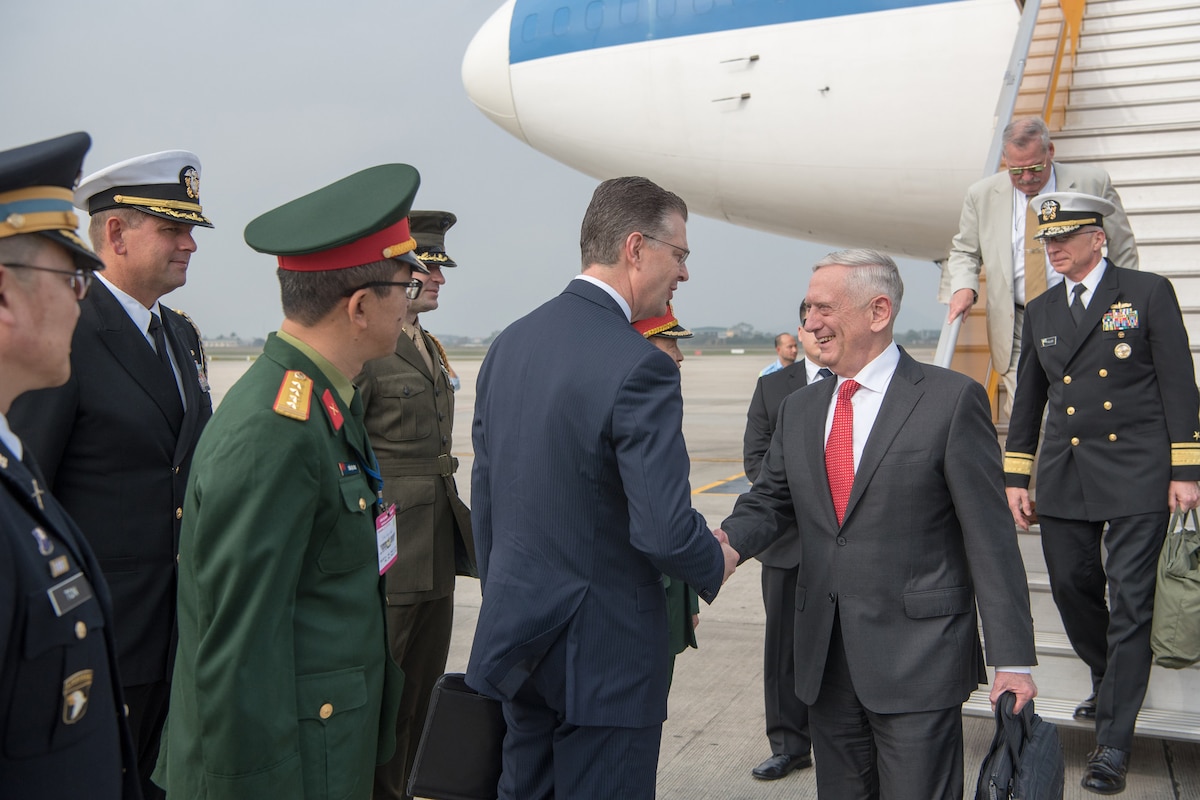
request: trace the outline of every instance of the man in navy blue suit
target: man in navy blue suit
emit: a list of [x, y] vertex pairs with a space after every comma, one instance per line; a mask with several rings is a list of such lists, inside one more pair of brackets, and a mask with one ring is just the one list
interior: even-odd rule
[[703, 517], [690, 507], [689, 461], [681, 431], [682, 411], [679, 371], [672, 359], [643, 338], [629, 323], [663, 314], [679, 282], [687, 280], [686, 206], [680, 198], [643, 178], [618, 178], [598, 186], [581, 228], [582, 273], [558, 296], [507, 328], [493, 343], [479, 373], [473, 435], [472, 518], [483, 598], [466, 680], [474, 689], [502, 701], [507, 724], [499, 798], [653, 798], [662, 721], [666, 718], [669, 656], [663, 573], [688, 583], [709, 603], [735, 566], [737, 556], [711, 533]]

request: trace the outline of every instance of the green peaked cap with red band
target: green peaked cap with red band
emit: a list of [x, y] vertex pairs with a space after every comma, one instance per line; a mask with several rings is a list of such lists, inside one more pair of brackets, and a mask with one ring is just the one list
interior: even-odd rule
[[277, 256], [279, 268], [294, 271], [327, 271], [355, 267], [390, 258], [406, 262], [416, 271], [424, 273], [428, 271], [415, 255], [416, 243], [410, 231], [408, 217], [420, 183], [419, 171], [407, 164], [385, 164], [363, 170], [262, 214], [247, 225], [244, 234], [245, 241], [253, 250]]

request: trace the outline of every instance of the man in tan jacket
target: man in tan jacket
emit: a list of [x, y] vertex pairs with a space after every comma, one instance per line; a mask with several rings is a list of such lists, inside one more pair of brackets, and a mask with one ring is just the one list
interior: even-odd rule
[[418, 255], [429, 271], [420, 295], [411, 303], [403, 331], [392, 354], [366, 363], [355, 381], [362, 394], [367, 429], [383, 475], [385, 503], [396, 503], [398, 558], [386, 577], [388, 634], [392, 657], [406, 674], [405, 688], [397, 721], [397, 747], [392, 760], [376, 768], [374, 800], [408, 798], [406, 786], [422, 730], [433, 685], [446, 667], [453, 617], [453, 595], [456, 574], [476, 575], [469, 509], [459, 500], [454, 474], [459, 462], [451, 456], [454, 397], [443, 349], [434, 337], [422, 329], [418, 315], [438, 309], [440, 288], [445, 282], [444, 269], [457, 266], [444, 250], [445, 233], [457, 220], [452, 213], [440, 211], [413, 211], [409, 217]]

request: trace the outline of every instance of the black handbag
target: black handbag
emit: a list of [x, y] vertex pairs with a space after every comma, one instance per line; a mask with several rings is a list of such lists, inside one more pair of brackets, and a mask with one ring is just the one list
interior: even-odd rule
[[996, 731], [979, 773], [975, 798], [981, 800], [1062, 800], [1064, 789], [1065, 762], [1056, 727], [1035, 715], [1033, 701], [1026, 704], [1019, 715], [1014, 715], [1015, 695], [1005, 691], [995, 706]]
[[477, 693], [465, 683], [465, 676], [460, 673], [447, 673], [439, 678], [432, 692], [428, 714], [415, 757], [407, 788], [408, 795], [436, 800], [496, 800], [501, 769], [501, 750], [506, 727], [500, 702]]

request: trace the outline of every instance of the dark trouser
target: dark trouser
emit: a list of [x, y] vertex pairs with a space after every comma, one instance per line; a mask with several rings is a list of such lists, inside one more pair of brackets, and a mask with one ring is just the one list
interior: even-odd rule
[[764, 690], [766, 733], [773, 755], [803, 755], [809, 753], [811, 746], [808, 708], [795, 694], [795, 614], [798, 567], [778, 568], [764, 564], [761, 568], [761, 580], [766, 617], [764, 647]]
[[838, 800], [957, 800], [963, 796], [963, 739], [960, 706], [925, 712], [880, 715], [863, 708], [851, 680], [838, 620], [836, 618], [819, 696], [809, 710], [815, 758], [818, 796]]
[[431, 692], [435, 683], [445, 670], [452, 630], [454, 601], [452, 594], [443, 598], [418, 604], [389, 606], [387, 610], [387, 627], [392, 658], [406, 674], [396, 725], [397, 739], [396, 750], [391, 760], [377, 767], [375, 772], [373, 800], [408, 800], [406, 787], [427, 715]]
[[[1146, 691], [1152, 659], [1150, 641], [1157, 563], [1170, 513], [1165, 511], [1108, 520], [1108, 533], [1104, 534], [1104, 523], [1040, 516], [1042, 544], [1054, 599], [1075, 652], [1089, 666], [1098, 694], [1096, 723], [1097, 743], [1130, 751], [1136, 719]], [[1107, 560], [1102, 562], [1101, 542], [1107, 550]], [[1106, 584], [1108, 589], [1108, 606], [1105, 602]]]
[[167, 715], [171, 684], [165, 680], [153, 683], [122, 687], [128, 709], [128, 721], [137, 759], [139, 777], [144, 800], [162, 800], [166, 796], [164, 791], [150, 780], [158, 759], [161, 735]]

